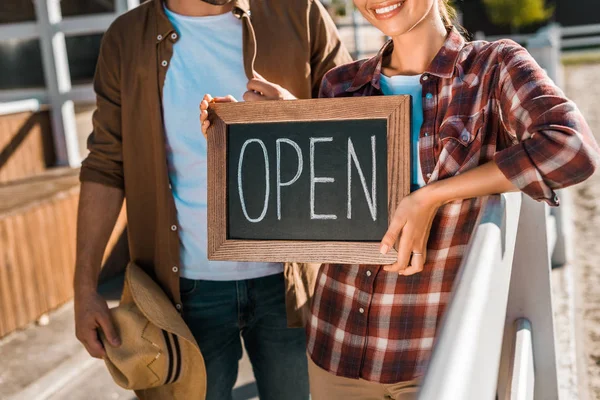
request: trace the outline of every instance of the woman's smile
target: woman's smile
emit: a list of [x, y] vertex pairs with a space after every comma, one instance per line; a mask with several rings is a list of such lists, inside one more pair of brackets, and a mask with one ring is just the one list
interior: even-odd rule
[[399, 13], [406, 0], [402, 0], [398, 1], [394, 0], [393, 1], [389, 1], [378, 4], [370, 8], [376, 19], [383, 20], [388, 19], [393, 17]]

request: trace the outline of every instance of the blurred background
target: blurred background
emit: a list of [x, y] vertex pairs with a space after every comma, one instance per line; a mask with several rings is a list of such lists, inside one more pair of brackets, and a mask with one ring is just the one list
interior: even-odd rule
[[[90, 132], [95, 100], [91, 85], [103, 32], [116, 16], [140, 3], [134, 0], [2, 0], [0, 7], [0, 361], [0, 399], [130, 399], [132, 395], [115, 387], [100, 361], [90, 359], [74, 338], [72, 310], [75, 226], [78, 191], [77, 167], [86, 155], [85, 142]], [[563, 211], [554, 214], [561, 227], [553, 257], [552, 298], [559, 375], [558, 384], [561, 399], [600, 399], [600, 245], [600, 178], [598, 174], [588, 181], [563, 193]], [[457, 19], [472, 40], [492, 40], [509, 37], [527, 47], [550, 76], [581, 109], [600, 141], [600, 0], [464, 0], [454, 2], [458, 12]], [[356, 12], [350, 0], [322, 0], [338, 26], [342, 39], [355, 59], [373, 56], [387, 39]], [[106, 253], [103, 274], [104, 290], [108, 298], [117, 299], [119, 262], [127, 251], [123, 244], [126, 220], [121, 216]], [[236, 390], [236, 399], [254, 398], [256, 393], [251, 370], [244, 358]]]

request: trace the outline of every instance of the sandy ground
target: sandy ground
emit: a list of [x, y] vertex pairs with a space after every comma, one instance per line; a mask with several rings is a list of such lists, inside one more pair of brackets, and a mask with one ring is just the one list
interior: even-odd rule
[[[574, 255], [573, 262], [575, 277], [574, 281], [576, 313], [580, 323], [576, 325], [576, 333], [580, 339], [581, 350], [578, 354], [581, 358], [579, 376], [583, 394], [587, 391], [590, 399], [600, 399], [600, 276], [599, 272], [600, 256], [600, 247], [597, 242], [600, 235], [600, 173], [596, 173], [592, 178], [571, 190], [574, 206], [572, 211], [574, 226]], [[567, 95], [577, 103], [591, 127], [598, 141], [600, 141], [600, 112], [598, 106], [600, 98], [600, 64], [584, 64], [575, 66], [568, 66], [565, 70], [564, 88]]]

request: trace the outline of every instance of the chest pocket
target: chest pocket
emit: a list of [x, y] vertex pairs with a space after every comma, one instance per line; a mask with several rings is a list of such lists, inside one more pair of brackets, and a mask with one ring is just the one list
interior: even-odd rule
[[472, 115], [454, 115], [449, 117], [443, 121], [439, 131], [439, 135], [440, 139], [444, 145], [454, 142], [468, 148], [479, 135], [480, 131], [484, 124], [484, 110], [482, 110], [477, 113]]

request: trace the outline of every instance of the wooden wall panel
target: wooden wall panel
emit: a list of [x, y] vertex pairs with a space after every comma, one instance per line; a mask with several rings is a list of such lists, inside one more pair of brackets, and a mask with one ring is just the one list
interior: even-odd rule
[[0, 184], [30, 177], [44, 172], [48, 163], [52, 163], [52, 139], [48, 112], [41, 111], [36, 113], [28, 112], [5, 115], [0, 115]]
[[[78, 170], [66, 169], [59, 169], [50, 171], [32, 178], [8, 184], [0, 185], [0, 338], [33, 322], [43, 314], [56, 308], [72, 299], [75, 258], [76, 219], [79, 194]], [[111, 237], [105, 256], [105, 260], [117, 242], [126, 224], [123, 212]], [[121, 257], [122, 263], [128, 261]]]

